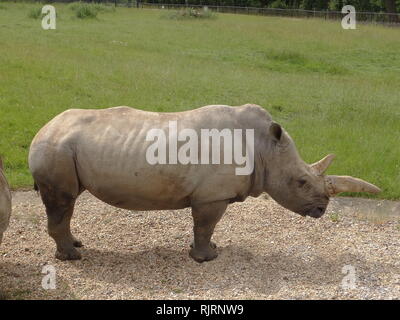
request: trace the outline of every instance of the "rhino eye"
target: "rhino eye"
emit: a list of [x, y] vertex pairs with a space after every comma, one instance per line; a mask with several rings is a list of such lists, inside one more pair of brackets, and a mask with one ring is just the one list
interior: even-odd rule
[[306, 183], [307, 181], [304, 179], [299, 179], [298, 182], [299, 187], [303, 187]]

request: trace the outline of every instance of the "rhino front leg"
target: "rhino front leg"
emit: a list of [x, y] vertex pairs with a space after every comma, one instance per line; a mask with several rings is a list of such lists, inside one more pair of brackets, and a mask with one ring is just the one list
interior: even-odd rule
[[[217, 247], [216, 243], [212, 241], [210, 241], [210, 246], [214, 249], [218, 248]], [[191, 248], [195, 247], [194, 246], [194, 241], [192, 241], [190, 245]]]
[[210, 241], [216, 225], [223, 215], [229, 202], [227, 201], [218, 201], [216, 202], [192, 205], [192, 212], [194, 223], [193, 232], [194, 230], [194, 240], [191, 246], [192, 248], [188, 254], [196, 261], [199, 262], [209, 261], [215, 259], [218, 255], [215, 249], [216, 245]]

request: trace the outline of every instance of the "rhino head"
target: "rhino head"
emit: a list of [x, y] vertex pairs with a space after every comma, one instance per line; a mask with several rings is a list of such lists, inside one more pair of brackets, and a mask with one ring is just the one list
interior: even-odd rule
[[360, 192], [379, 193], [381, 190], [374, 185], [360, 179], [348, 176], [323, 175], [335, 157], [332, 153], [328, 155], [321, 160], [311, 165], [304, 162], [299, 155], [293, 141], [286, 131], [282, 129], [279, 124], [272, 122], [270, 129], [270, 144], [269, 149], [273, 151], [268, 153], [267, 157], [268, 168], [266, 171], [265, 190], [271, 197], [284, 207], [303, 216], [308, 216], [316, 218], [320, 217], [325, 213], [330, 197], [342, 192]]

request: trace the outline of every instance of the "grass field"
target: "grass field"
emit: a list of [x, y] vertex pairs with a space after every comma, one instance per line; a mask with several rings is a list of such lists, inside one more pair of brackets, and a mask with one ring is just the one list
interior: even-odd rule
[[55, 4], [58, 17], [56, 30], [42, 30], [41, 21], [27, 17], [32, 5], [0, 3], [0, 154], [5, 159], [6, 174], [13, 188], [32, 185], [27, 163], [27, 158], [30, 141], [38, 130], [58, 113], [69, 108], [102, 108], [121, 105], [156, 111], [178, 111], [196, 108], [208, 104], [240, 105], [246, 103], [260, 104], [270, 112], [276, 121], [280, 122], [293, 137], [303, 158], [310, 163], [333, 151], [337, 158], [329, 173], [354, 175], [375, 183], [385, 191], [379, 197], [400, 199], [400, 29], [377, 26], [358, 25], [357, 30], [343, 30], [339, 22], [221, 14], [216, 19], [190, 20], [175, 20], [163, 18], [163, 11], [157, 10], [119, 8], [114, 12], [101, 13], [94, 19], [76, 19], [66, 5]]

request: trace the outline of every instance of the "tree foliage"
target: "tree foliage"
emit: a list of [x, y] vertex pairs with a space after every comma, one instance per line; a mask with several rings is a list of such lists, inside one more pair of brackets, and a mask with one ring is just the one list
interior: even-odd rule
[[353, 5], [357, 11], [378, 12], [385, 12], [383, 11], [391, 12], [391, 8], [395, 8], [397, 12], [400, 12], [400, 0], [145, 0], [140, 2], [171, 4], [184, 4], [186, 3], [194, 5], [205, 5], [228, 6], [257, 7], [267, 7], [272, 8], [293, 9], [318, 10], [325, 10], [340, 11], [344, 5]]

